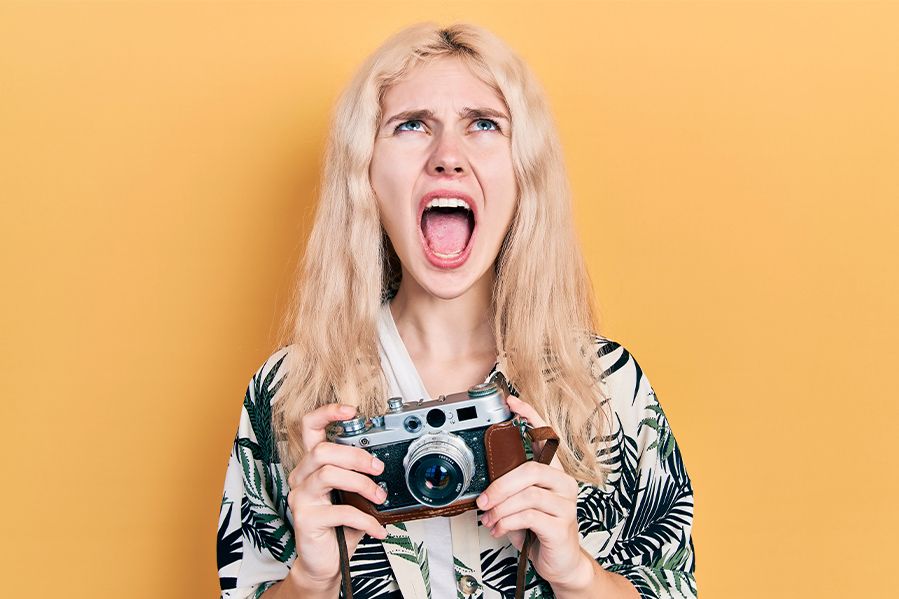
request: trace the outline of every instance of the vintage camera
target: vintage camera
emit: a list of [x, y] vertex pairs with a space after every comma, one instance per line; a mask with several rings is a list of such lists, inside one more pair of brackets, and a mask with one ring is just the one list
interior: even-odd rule
[[372, 515], [383, 524], [438, 515], [451, 515], [475, 508], [475, 499], [496, 478], [526, 460], [521, 432], [505, 402], [509, 387], [500, 373], [493, 380], [470, 387], [467, 391], [406, 403], [399, 397], [389, 398], [386, 414], [368, 418], [358, 418], [331, 423], [329, 439], [336, 443], [363, 448], [384, 462], [385, 468], [380, 475], [371, 478], [388, 493], [383, 504], [374, 504], [357, 494], [344, 491], [337, 492], [339, 502], [353, 505]]

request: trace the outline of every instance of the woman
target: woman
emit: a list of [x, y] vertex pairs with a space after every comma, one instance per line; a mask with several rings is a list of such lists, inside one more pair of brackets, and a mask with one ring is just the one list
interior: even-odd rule
[[[596, 334], [592, 290], [573, 230], [569, 191], [557, 136], [545, 97], [529, 68], [504, 43], [482, 28], [461, 23], [446, 28], [423, 22], [397, 33], [368, 58], [338, 102], [328, 144], [320, 203], [280, 347], [257, 371], [248, 387], [226, 477], [218, 537], [218, 560], [222, 597], [337, 597], [341, 594], [335, 526], [345, 526], [355, 599], [414, 597], [513, 597], [517, 557], [526, 529], [534, 531], [526, 597], [692, 597], [696, 595], [692, 538], [693, 492], [670, 427], [647, 379], [633, 357], [620, 345]], [[526, 463], [493, 481], [477, 500], [479, 508], [456, 516], [382, 525], [355, 508], [330, 502], [332, 489], [350, 490], [380, 504], [385, 494], [370, 478], [384, 467], [362, 449], [327, 442], [324, 428], [334, 420], [384, 413], [388, 396], [411, 400], [462, 391], [502, 373], [512, 384], [509, 408], [535, 425], [550, 425], [562, 439], [553, 464]]]

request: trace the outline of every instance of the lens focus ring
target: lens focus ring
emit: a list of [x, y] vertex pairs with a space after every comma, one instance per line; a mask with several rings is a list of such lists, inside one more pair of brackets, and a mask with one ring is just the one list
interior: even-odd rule
[[430, 506], [441, 506], [451, 504], [468, 489], [474, 474], [474, 457], [472, 451], [462, 439], [456, 435], [448, 432], [428, 433], [417, 439], [409, 446], [404, 462], [406, 484], [413, 497], [420, 503]]

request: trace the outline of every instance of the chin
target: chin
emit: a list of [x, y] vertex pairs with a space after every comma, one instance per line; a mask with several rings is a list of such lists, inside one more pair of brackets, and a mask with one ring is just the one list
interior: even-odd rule
[[464, 272], [457, 270], [437, 271], [423, 264], [423, 272], [407, 272], [425, 292], [437, 298], [445, 300], [451, 300], [462, 296], [475, 286], [484, 273]]
[[433, 296], [445, 300], [451, 300], [463, 296], [467, 291], [473, 287], [475, 280], [468, 277], [450, 277], [438, 274], [435, 276], [431, 276], [425, 281], [419, 281], [420, 286], [428, 293]]

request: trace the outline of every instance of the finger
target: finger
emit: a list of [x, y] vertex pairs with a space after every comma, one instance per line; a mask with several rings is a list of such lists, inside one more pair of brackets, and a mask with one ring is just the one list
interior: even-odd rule
[[551, 491], [539, 487], [531, 486], [513, 495], [484, 512], [480, 521], [486, 526], [491, 526], [501, 519], [512, 514], [528, 509], [536, 509], [558, 518], [576, 518], [576, 505], [574, 500], [562, 497]]
[[520, 552], [523, 546], [526, 531], [517, 530], [513, 531], [506, 532], [508, 538], [516, 550]]
[[352, 418], [356, 413], [356, 407], [335, 403], [319, 407], [303, 416], [301, 420], [301, 433], [305, 449], [309, 451], [317, 444], [326, 440], [326, 428], [332, 422]]
[[299, 487], [307, 477], [324, 465], [329, 464], [346, 469], [374, 475], [380, 474], [383, 470], [384, 464], [362, 448], [340, 445], [332, 442], [324, 441], [313, 447], [302, 461], [294, 469], [288, 477], [288, 483], [291, 488]]
[[339, 504], [340, 505], [311, 506], [306, 509], [299, 527], [301, 534], [310, 537], [318, 537], [324, 534], [329, 534], [331, 529], [337, 526], [344, 526], [364, 532], [375, 538], [384, 539], [387, 535], [386, 529], [373, 517], [352, 506]]
[[480, 509], [485, 510], [491, 508], [527, 487], [534, 485], [552, 491], [561, 496], [571, 498], [576, 497], [578, 489], [576, 481], [562, 470], [537, 462], [531, 461], [520, 465], [511, 471], [493, 481], [477, 499], [477, 504]]
[[367, 533], [351, 527], [345, 527], [344, 530], [346, 543], [348, 554], [351, 558], [355, 551], [355, 550], [362, 538]]
[[492, 527], [491, 536], [496, 538], [514, 531], [524, 531], [528, 529], [532, 530], [541, 541], [558, 537], [566, 528], [559, 519], [536, 509], [527, 509], [501, 519]]
[[313, 473], [297, 488], [300, 492], [301, 498], [305, 497], [317, 501], [327, 501], [331, 490], [337, 489], [356, 493], [377, 504], [382, 503], [388, 494], [370, 478], [360, 473], [351, 470], [347, 470], [327, 463]]
[[539, 414], [534, 407], [522, 400], [514, 396], [508, 395], [507, 400], [510, 409], [516, 414], [525, 418], [536, 427], [547, 425], [546, 421]]

